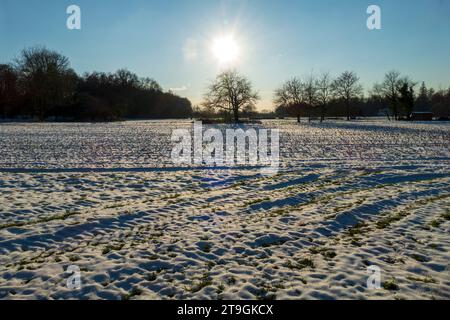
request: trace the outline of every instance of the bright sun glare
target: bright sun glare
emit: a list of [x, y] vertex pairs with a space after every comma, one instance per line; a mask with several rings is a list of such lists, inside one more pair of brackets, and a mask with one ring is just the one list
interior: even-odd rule
[[233, 63], [237, 60], [239, 53], [239, 49], [237, 44], [235, 40], [232, 36], [225, 36], [218, 38], [216, 38], [213, 42], [212, 50], [214, 55], [221, 65], [229, 65]]

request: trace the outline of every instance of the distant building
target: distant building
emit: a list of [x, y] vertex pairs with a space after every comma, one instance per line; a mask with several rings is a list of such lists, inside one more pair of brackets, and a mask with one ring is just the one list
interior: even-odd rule
[[433, 119], [433, 114], [432, 112], [424, 111], [415, 111], [411, 113], [410, 119], [413, 121], [432, 121]]

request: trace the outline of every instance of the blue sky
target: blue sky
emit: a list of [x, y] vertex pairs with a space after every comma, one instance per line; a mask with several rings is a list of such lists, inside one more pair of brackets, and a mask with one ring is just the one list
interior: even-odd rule
[[[11, 61], [25, 46], [44, 45], [68, 56], [74, 69], [79, 73], [87, 71], [112, 71], [125, 67], [141, 76], [153, 76], [165, 89], [174, 88], [177, 94], [190, 98], [194, 104], [199, 103], [208, 84], [221, 69], [210, 50], [212, 40], [221, 34], [233, 33], [241, 52], [240, 58], [235, 67], [250, 78], [262, 97], [259, 109], [272, 108], [272, 95], [275, 88], [290, 77], [325, 72], [337, 74], [345, 70], [353, 70], [359, 75], [365, 88], [369, 89], [374, 82], [380, 81], [387, 70], [396, 69], [417, 81], [423, 81], [437, 88], [450, 86], [450, 0], [319, 0], [313, 1], [291, 0], [97, 0], [0, 0], [0, 63]], [[71, 30], [66, 29], [66, 7], [72, 4], [80, 5], [82, 15], [82, 30]], [[380, 5], [382, 12], [382, 30], [368, 30], [366, 26], [367, 8], [371, 4]]]

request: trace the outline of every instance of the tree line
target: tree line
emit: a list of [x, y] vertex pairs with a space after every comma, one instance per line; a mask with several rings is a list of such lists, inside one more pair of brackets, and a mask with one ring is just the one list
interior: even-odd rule
[[[388, 72], [381, 83], [375, 84], [366, 98], [359, 78], [355, 72], [345, 71], [338, 76], [334, 78], [328, 73], [324, 73], [318, 76], [312, 74], [304, 78], [294, 77], [288, 80], [274, 91], [275, 115], [279, 117], [296, 117], [299, 123], [302, 117], [306, 117], [310, 120], [314, 117], [324, 121], [326, 117], [345, 117], [349, 120], [355, 117], [384, 115], [393, 120], [410, 120], [412, 111], [421, 111], [432, 112], [437, 118], [448, 118], [450, 114], [450, 88], [445, 90], [428, 89], [423, 81], [417, 91], [417, 83], [395, 71]], [[201, 107], [195, 108], [195, 113], [204, 116], [222, 116], [231, 121], [237, 122], [240, 116], [251, 115], [255, 113], [255, 106], [259, 96], [248, 79], [233, 69], [219, 74], [209, 87]]]
[[[80, 76], [72, 69], [68, 58], [44, 47], [31, 47], [23, 50], [18, 58], [9, 64], [0, 64], [0, 118], [33, 118], [42, 121], [48, 119], [74, 121], [110, 121], [122, 119], [136, 119], [189, 118], [195, 115], [203, 117], [221, 117], [230, 122], [238, 122], [241, 117], [251, 117], [256, 115], [256, 104], [260, 98], [249, 79], [234, 70], [225, 71], [219, 74], [209, 86], [200, 107], [192, 108], [189, 100], [175, 95], [171, 92], [164, 92], [159, 84], [151, 78], [142, 78], [123, 68], [114, 73], [92, 72]], [[428, 89], [424, 82], [420, 85], [396, 71], [387, 72], [381, 83], [375, 84], [366, 97], [358, 75], [351, 71], [346, 71], [334, 78], [328, 73], [303, 77], [292, 77], [275, 90], [273, 102], [275, 106], [274, 115], [280, 117], [296, 117], [300, 123], [302, 117], [319, 118], [322, 122], [327, 117], [345, 117], [349, 120], [359, 116], [374, 116], [382, 114], [393, 120], [409, 120], [413, 110], [430, 111], [438, 118], [448, 118], [450, 114], [450, 88], [446, 90]]]
[[356, 73], [351, 71], [346, 71], [335, 78], [331, 77], [329, 73], [324, 73], [319, 76], [310, 75], [304, 79], [295, 77], [287, 81], [275, 91], [274, 98], [277, 114], [284, 115], [296, 116], [299, 122], [301, 116], [319, 117], [322, 122], [326, 116], [344, 116], [349, 120], [354, 117], [361, 116], [371, 116], [383, 114], [395, 120], [409, 120], [413, 111], [432, 112], [437, 118], [448, 118], [450, 114], [450, 89], [437, 91], [427, 88], [423, 81], [417, 91], [417, 83], [395, 71], [390, 71], [386, 73], [382, 82], [375, 84], [366, 97], [363, 92], [363, 88]]
[[57, 52], [49, 50], [44, 47], [31, 47], [23, 50], [18, 58], [11, 63], [0, 65], [0, 118], [33, 118], [42, 121], [47, 119], [58, 120], [101, 121], [110, 121], [122, 119], [185, 118], [192, 116], [192, 108], [189, 100], [175, 95], [171, 92], [164, 92], [159, 84], [151, 78], [140, 78], [135, 74], [125, 69], [121, 69], [113, 73], [96, 72], [86, 73], [80, 77], [70, 66], [69, 59]]

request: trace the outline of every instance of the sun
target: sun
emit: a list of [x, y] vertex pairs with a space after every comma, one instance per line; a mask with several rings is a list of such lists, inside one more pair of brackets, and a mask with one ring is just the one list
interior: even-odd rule
[[227, 35], [229, 36], [225, 36], [219, 37], [213, 40], [212, 51], [215, 57], [221, 65], [228, 65], [232, 64], [237, 61], [239, 54], [239, 48], [237, 43], [233, 36]]

